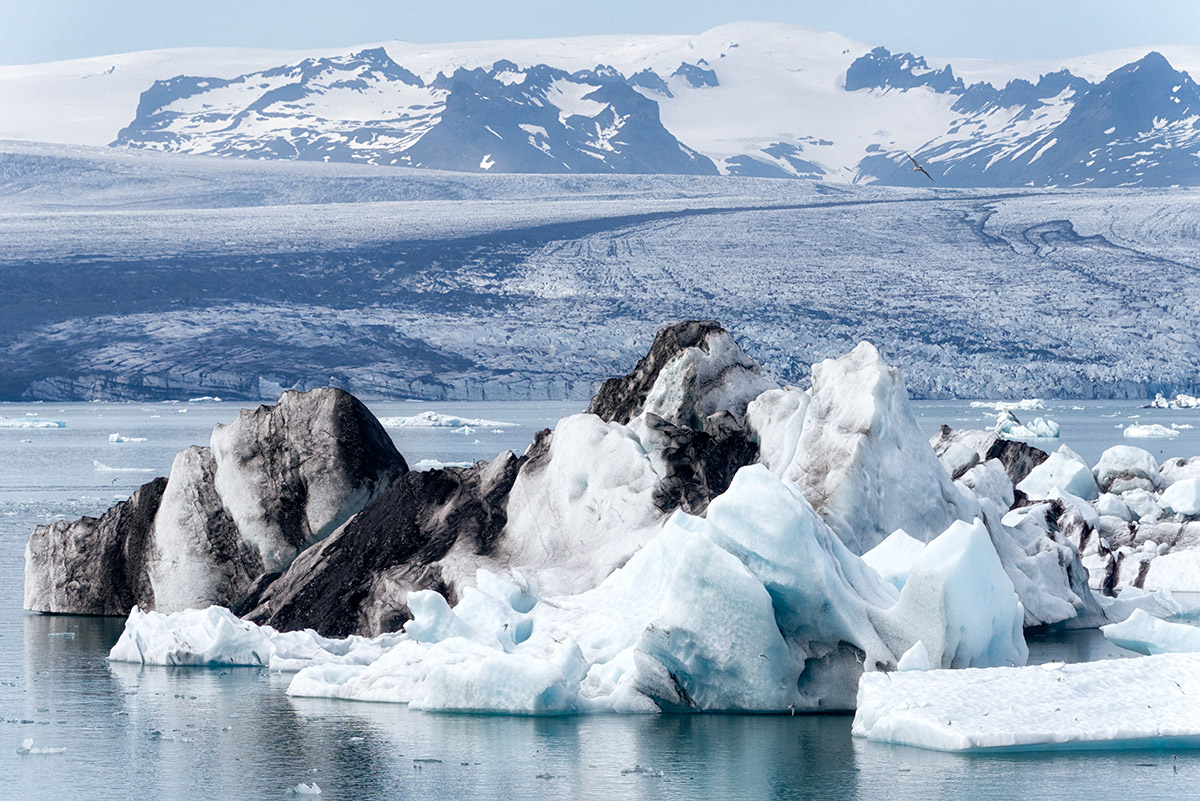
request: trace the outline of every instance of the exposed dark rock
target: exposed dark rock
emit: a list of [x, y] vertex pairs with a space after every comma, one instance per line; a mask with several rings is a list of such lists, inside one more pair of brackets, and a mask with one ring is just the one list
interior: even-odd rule
[[509, 451], [489, 463], [480, 463], [473, 467], [410, 472], [330, 537], [308, 549], [262, 592], [252, 593], [240, 607], [249, 619], [285, 630], [313, 628], [325, 636], [370, 635], [396, 629], [410, 617], [404, 600], [407, 590], [434, 589], [454, 599], [435, 564], [457, 544], [472, 554], [490, 554], [506, 523], [506, 501], [521, 462]]
[[110, 508], [100, 518], [84, 517], [73, 522], [62, 520], [35, 528], [26, 549], [24, 608], [29, 610], [54, 613], [125, 615], [135, 605], [153, 606], [154, 597], [147, 573], [146, 556], [148, 536], [168, 481], [160, 477], [143, 485], [128, 499]]

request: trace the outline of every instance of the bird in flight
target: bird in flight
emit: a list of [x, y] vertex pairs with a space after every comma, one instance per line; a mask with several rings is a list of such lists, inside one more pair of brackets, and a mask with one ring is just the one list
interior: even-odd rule
[[906, 156], [913, 165], [914, 171], [918, 171], [925, 175], [931, 181], [935, 181], [924, 168], [909, 154], [905, 152]]

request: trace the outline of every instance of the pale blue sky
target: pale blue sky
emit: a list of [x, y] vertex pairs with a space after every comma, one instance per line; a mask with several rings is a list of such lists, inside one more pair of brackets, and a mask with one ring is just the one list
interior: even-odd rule
[[598, 33], [695, 33], [729, 21], [783, 21], [840, 33], [868, 43], [944, 57], [1033, 58], [1071, 56], [1115, 48], [1159, 44], [1200, 44], [1200, 0], [931, 0], [828, 0], [818, 3], [805, 0], [690, 0], [594, 0], [585, 3], [560, 0], [361, 0], [357, 2], [281, 0], [0, 0], [0, 63], [15, 64], [165, 47], [216, 45], [291, 49], [347, 45], [390, 39], [424, 42], [579, 35]]

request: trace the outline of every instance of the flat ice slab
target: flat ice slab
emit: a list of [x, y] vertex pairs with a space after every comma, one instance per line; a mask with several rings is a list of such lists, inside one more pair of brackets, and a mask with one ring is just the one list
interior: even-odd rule
[[1073, 664], [1056, 663], [1034, 666], [863, 674], [860, 682], [853, 734], [872, 740], [945, 751], [1008, 750], [1053, 750], [1162, 747], [1200, 747], [1200, 654], [1164, 654], [1153, 656]]

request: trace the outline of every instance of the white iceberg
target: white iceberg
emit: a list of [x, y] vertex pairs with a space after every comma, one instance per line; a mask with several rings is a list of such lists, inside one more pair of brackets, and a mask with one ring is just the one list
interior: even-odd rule
[[457, 461], [442, 461], [435, 459], [422, 459], [409, 466], [410, 470], [419, 471], [439, 470], [449, 468], [467, 468], [472, 466], [475, 462]]
[[65, 421], [36, 418], [24, 418], [26, 419], [0, 417], [0, 429], [53, 429], [64, 428], [68, 425]]
[[387, 428], [447, 428], [451, 429], [500, 428], [519, 427], [518, 423], [461, 417], [430, 410], [411, 416], [380, 417], [378, 422]]
[[1147, 655], [1167, 653], [1200, 653], [1200, 627], [1162, 620], [1141, 609], [1137, 609], [1123, 621], [1101, 627], [1101, 631], [1108, 640], [1120, 647]]
[[858, 707], [851, 731], [870, 740], [948, 751], [1086, 749], [1173, 746], [1193, 747], [1200, 739], [1200, 654], [1165, 654], [1145, 657], [1070, 664], [1055, 663], [1037, 666], [863, 674], [858, 691]]
[[877, 546], [861, 556], [862, 560], [871, 567], [887, 582], [899, 590], [903, 588], [913, 565], [925, 547], [925, 543], [910, 536], [901, 529], [897, 529]]
[[1093, 474], [1101, 491], [1119, 494], [1131, 489], [1142, 489], [1155, 492], [1163, 483], [1155, 457], [1146, 450], [1132, 446], [1118, 445], [1108, 448], [1103, 452], [1099, 461], [1093, 468]]
[[151, 473], [156, 472], [154, 468], [113, 467], [102, 463], [97, 460], [93, 460], [93, 467], [95, 472], [120, 473]]
[[404, 635], [386, 634], [374, 639], [354, 636], [343, 639], [324, 638], [312, 631], [278, 632], [269, 626], [259, 626], [239, 618], [227, 609], [214, 606], [203, 609], [190, 609], [170, 614], [143, 611], [133, 608], [118, 641], [111, 650], [108, 658], [112, 661], [159, 665], [215, 666], [219, 665], [269, 667], [275, 670], [295, 671], [312, 664], [366, 664], [377, 659]]
[[1056, 422], [1039, 416], [1027, 423], [1023, 424], [1011, 411], [1001, 411], [998, 415], [993, 431], [999, 436], [1005, 439], [1015, 440], [1034, 439], [1059, 439], [1062, 427]]
[[1189, 409], [1200, 408], [1200, 397], [1191, 396], [1181, 393], [1170, 399], [1166, 398], [1162, 393], [1158, 393], [1150, 405], [1151, 408], [1172, 409]]
[[321, 789], [315, 781], [310, 784], [301, 783], [291, 788], [291, 793], [298, 795], [318, 795], [322, 793]]
[[1123, 436], [1127, 438], [1164, 438], [1168, 439], [1178, 437], [1180, 432], [1174, 428], [1169, 428], [1159, 424], [1147, 424], [1145, 425], [1131, 425], [1126, 427], [1123, 431]]
[[1024, 399], [1016, 401], [974, 401], [970, 403], [971, 408], [984, 408], [999, 411], [1008, 411], [1037, 410], [1045, 408], [1042, 399]]
[[113, 433], [109, 435], [108, 440], [111, 443], [127, 443], [146, 442], [148, 438], [142, 437], [127, 437], [117, 433]]

